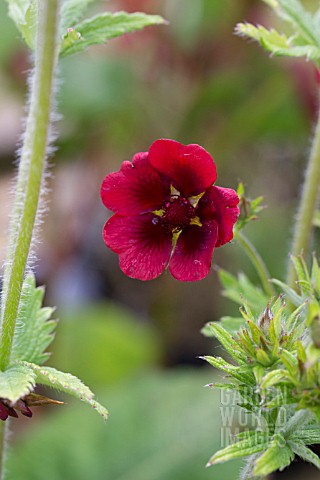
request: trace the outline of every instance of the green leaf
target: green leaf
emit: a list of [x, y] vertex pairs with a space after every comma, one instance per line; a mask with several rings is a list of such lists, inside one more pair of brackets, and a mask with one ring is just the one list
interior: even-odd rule
[[242, 230], [247, 224], [254, 220], [258, 219], [258, 213], [265, 208], [261, 203], [263, 200], [262, 196], [252, 199], [248, 198], [246, 194], [244, 184], [240, 182], [237, 189], [237, 194], [239, 198], [239, 202], [240, 214], [236, 224], [234, 228], [238, 231]]
[[286, 424], [283, 430], [284, 434], [286, 438], [290, 438], [295, 432], [299, 432], [299, 429], [303, 426], [309, 423], [314, 416], [312, 412], [308, 410], [299, 410], [292, 416]]
[[286, 294], [294, 305], [294, 306], [299, 307], [303, 303], [304, 299], [304, 298], [299, 295], [291, 288], [283, 282], [277, 279], [272, 279], [272, 282], [280, 288], [282, 292]]
[[225, 316], [220, 319], [220, 323], [223, 328], [230, 333], [233, 334], [237, 333], [240, 329], [242, 327], [246, 325], [246, 323], [243, 317], [235, 317]]
[[156, 15], [149, 15], [142, 13], [134, 13], [130, 14], [125, 12], [111, 13], [107, 12], [86, 20], [78, 24], [74, 28], [74, 32], [69, 32], [65, 35], [60, 48], [60, 54], [62, 57], [85, 50], [88, 47], [92, 45], [103, 44], [109, 40], [116, 37], [139, 30], [145, 27], [153, 25], [166, 24], [165, 20], [161, 17]]
[[25, 362], [21, 363], [33, 370], [36, 376], [36, 382], [56, 389], [71, 395], [90, 405], [107, 421], [108, 416], [108, 412], [104, 407], [94, 400], [94, 396], [93, 392], [76, 377], [68, 373], [62, 372], [50, 367], [41, 367], [32, 363]]
[[247, 357], [245, 353], [241, 348], [238, 342], [233, 338], [231, 334], [224, 329], [220, 324], [221, 323], [212, 322], [207, 325], [207, 328], [211, 330], [212, 334], [216, 337], [225, 349], [233, 358], [239, 362], [246, 363], [246, 359]]
[[[225, 330], [231, 334], [235, 334], [239, 331], [241, 327], [245, 326], [246, 324], [245, 320], [241, 317], [235, 317], [225, 316], [220, 319], [219, 323]], [[203, 327], [201, 331], [205, 336], [212, 337], [214, 336], [212, 329], [210, 328], [211, 322], [209, 322]]]
[[228, 374], [242, 383], [244, 383], [251, 386], [255, 383], [254, 378], [252, 374], [252, 369], [248, 367], [239, 367], [231, 365], [220, 357], [205, 356], [203, 357], [198, 357], [206, 360], [210, 364], [216, 368], [221, 370]]
[[298, 430], [290, 436], [290, 440], [295, 441], [301, 441], [305, 444], [311, 445], [314, 444], [320, 444], [320, 426], [319, 424], [317, 425], [306, 425], [300, 426], [299, 430]]
[[239, 23], [236, 28], [236, 33], [239, 35], [248, 37], [248, 38], [256, 40], [263, 48], [275, 56], [304, 57], [310, 60], [320, 60], [320, 47], [315, 45], [307, 45], [300, 43], [298, 38], [289, 38], [285, 35], [278, 32], [274, 29], [269, 30], [262, 26], [257, 26], [247, 23]]
[[18, 29], [22, 35], [28, 46], [33, 49], [35, 44], [36, 24], [36, 0], [6, 0], [8, 4], [9, 11], [9, 15], [15, 23]]
[[87, 8], [90, 3], [94, 3], [92, 2], [96, 0], [64, 0], [61, 9], [61, 30], [64, 34], [66, 29], [72, 27], [81, 19]]
[[57, 322], [54, 320], [50, 320], [54, 309], [49, 307], [42, 307], [44, 292], [42, 287], [36, 287], [36, 283], [34, 275], [28, 275], [24, 282], [22, 292], [22, 299], [17, 318], [17, 325], [15, 331], [13, 343], [12, 358], [13, 361], [25, 361], [40, 364], [47, 360], [50, 354], [44, 352], [53, 339], [53, 333]]
[[220, 450], [212, 456], [207, 464], [209, 466], [228, 461], [232, 459], [239, 458], [246, 456], [249, 456], [267, 449], [268, 445], [268, 434], [260, 432], [252, 432], [255, 434], [251, 435], [249, 434], [247, 438], [228, 446], [224, 449]]
[[0, 397], [10, 401], [14, 403], [22, 397], [26, 395], [31, 391], [32, 391], [35, 385], [36, 374], [34, 372], [32, 368], [27, 365], [23, 365], [17, 364], [18, 365], [13, 365], [3, 372], [0, 372]]
[[288, 440], [288, 444], [294, 453], [304, 460], [313, 464], [314, 465], [319, 469], [320, 469], [320, 460], [318, 456], [312, 450], [305, 446], [303, 442], [295, 442]]
[[291, 463], [294, 457], [294, 453], [288, 445], [279, 445], [274, 442], [273, 441], [273, 445], [268, 448], [265, 453], [264, 453], [257, 459], [253, 473], [258, 476], [265, 476], [279, 469], [282, 470]]
[[302, 4], [299, 0], [277, 0], [279, 7], [279, 12], [282, 17], [287, 21], [291, 23], [295, 30], [295, 32], [299, 32], [306, 42], [320, 46], [320, 35], [318, 27], [316, 20], [310, 12], [306, 11]]
[[262, 309], [264, 308], [268, 301], [268, 299], [260, 288], [256, 287], [242, 272], [236, 277], [225, 270], [219, 269], [218, 273], [220, 281], [223, 287], [223, 295], [239, 305], [243, 305], [245, 299], [246, 305], [252, 309], [255, 314], [259, 314]]

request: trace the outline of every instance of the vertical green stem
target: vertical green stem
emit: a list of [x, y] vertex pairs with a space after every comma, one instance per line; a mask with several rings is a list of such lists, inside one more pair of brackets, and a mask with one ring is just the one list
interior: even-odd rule
[[4, 479], [3, 478], [3, 474], [4, 456], [5, 451], [4, 447], [6, 430], [8, 428], [6, 424], [2, 421], [1, 420], [0, 427], [0, 480]]
[[[309, 159], [299, 207], [298, 210], [294, 231], [291, 253], [295, 256], [300, 255], [302, 251], [307, 252], [309, 247], [314, 217], [316, 209], [320, 182], [320, 110], [319, 110], [317, 123], [315, 131]], [[295, 286], [296, 275], [293, 264], [289, 263], [287, 278], [287, 282], [293, 289]]]
[[57, 61], [57, 32], [59, 0], [38, 0], [37, 5], [38, 14], [34, 72], [31, 83], [31, 91], [30, 106], [26, 124], [26, 131], [23, 144], [18, 175], [17, 187], [9, 236], [4, 283], [5, 287], [2, 303], [2, 318], [0, 346], [0, 370], [4, 370], [9, 363], [15, 326], [23, 282], [39, 203], [47, 150], [54, 85], [54, 74]]
[[262, 258], [258, 252], [248, 238], [239, 231], [234, 231], [234, 237], [240, 244], [250, 259], [255, 269], [258, 274], [263, 288], [267, 296], [271, 297], [277, 295], [272, 285], [269, 280], [270, 279], [270, 275], [266, 266]]

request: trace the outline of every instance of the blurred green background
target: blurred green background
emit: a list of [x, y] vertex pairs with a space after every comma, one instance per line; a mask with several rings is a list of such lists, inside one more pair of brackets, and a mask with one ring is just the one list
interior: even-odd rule
[[[203, 468], [211, 454], [221, 446], [220, 393], [202, 387], [218, 375], [196, 357], [217, 351], [217, 345], [202, 337], [200, 330], [204, 323], [235, 311], [235, 307], [220, 296], [220, 288], [215, 271], [206, 279], [194, 284], [179, 283], [166, 274], [148, 284], [126, 278], [118, 267], [117, 256], [108, 250], [102, 241], [101, 230], [109, 214], [100, 203], [99, 190], [103, 177], [139, 151], [146, 151], [156, 138], [173, 138], [184, 143], [199, 143], [213, 155], [218, 169], [218, 185], [236, 188], [239, 179], [244, 182], [250, 196], [263, 195], [266, 208], [259, 220], [248, 227], [247, 232], [265, 259], [273, 276], [284, 277], [291, 229], [316, 109], [316, 90], [312, 66], [307, 62], [271, 59], [255, 45], [249, 44], [233, 34], [235, 23], [245, 20], [268, 25], [271, 20], [269, 9], [259, 0], [100, 0], [92, 5], [92, 12], [108, 10], [142, 11], [162, 14], [169, 22], [169, 26], [153, 27], [61, 61], [59, 95], [58, 148], [51, 162], [48, 197], [50, 212], [44, 219], [36, 266], [38, 282], [47, 284], [46, 303], [56, 306], [60, 322], [50, 365], [79, 375], [96, 393], [112, 413], [107, 426], [86, 406], [68, 401], [67, 406], [36, 410], [33, 420], [12, 421], [14, 435], [8, 479], [16, 480], [40, 479], [151, 480], [169, 480], [236, 479], [240, 464], [232, 463], [209, 469]], [[14, 26], [6, 16], [6, 4], [0, 2], [0, 259], [3, 260], [16, 146], [21, 130], [30, 58]], [[255, 274], [239, 247], [232, 242], [214, 253], [214, 263], [235, 273], [242, 269], [255, 281]], [[318, 473], [295, 464], [287, 473], [292, 480], [308, 473], [310, 479], [319, 478]]]

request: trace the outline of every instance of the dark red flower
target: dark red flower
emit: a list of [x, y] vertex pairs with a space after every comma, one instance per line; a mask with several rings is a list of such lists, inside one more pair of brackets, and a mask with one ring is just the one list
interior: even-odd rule
[[233, 238], [233, 226], [239, 214], [238, 202], [239, 198], [233, 189], [212, 186], [216, 179], [216, 169], [214, 161], [208, 152], [199, 145], [183, 145], [173, 140], [163, 139], [152, 143], [149, 152], [138, 153], [134, 156], [132, 162], [124, 161], [119, 171], [106, 176], [101, 187], [101, 197], [105, 206], [115, 213], [106, 223], [103, 232], [104, 241], [109, 248], [119, 255], [120, 268], [129, 277], [144, 280], [150, 280], [159, 276], [168, 265], [172, 276], [181, 281], [193, 281], [200, 280], [207, 276], [210, 270], [213, 251], [215, 247], [222, 246]]

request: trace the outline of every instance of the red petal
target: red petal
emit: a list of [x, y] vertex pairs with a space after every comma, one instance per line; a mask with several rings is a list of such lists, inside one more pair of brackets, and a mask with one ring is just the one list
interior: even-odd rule
[[107, 208], [122, 215], [134, 215], [153, 211], [160, 208], [165, 199], [170, 193], [170, 186], [163, 181], [158, 173], [150, 164], [148, 160], [148, 154], [144, 152], [136, 154], [133, 158], [132, 163], [128, 161], [123, 162], [120, 171], [112, 173], [106, 176], [102, 184], [101, 191], [101, 197], [104, 204]]
[[177, 280], [184, 281], [195, 281], [200, 280], [207, 276], [210, 271], [213, 251], [217, 240], [218, 230], [217, 225], [215, 221], [211, 221], [203, 224], [202, 226], [192, 225], [183, 230], [178, 238], [176, 246], [170, 262], [169, 268], [171, 273]]
[[239, 200], [237, 193], [233, 190], [228, 188], [213, 186], [204, 195], [199, 202], [197, 212], [201, 219], [208, 220], [214, 219], [218, 225], [218, 238], [215, 246], [217, 247], [221, 246], [230, 241], [233, 237], [233, 227], [240, 213], [240, 210], [238, 206]]
[[205, 149], [198, 145], [192, 144], [185, 146], [173, 140], [161, 139], [153, 143], [149, 150], [149, 163], [162, 174], [171, 179], [174, 186], [177, 190], [185, 196], [191, 196], [200, 194], [212, 185], [216, 179], [216, 169], [215, 164], [211, 156]]
[[110, 249], [119, 254], [119, 261], [121, 270], [129, 277], [141, 280], [150, 280], [159, 276], [165, 269], [168, 263], [172, 249], [172, 234], [163, 225], [159, 217], [152, 214], [141, 215], [130, 217], [115, 215], [109, 219], [104, 228], [103, 237], [106, 244]]

